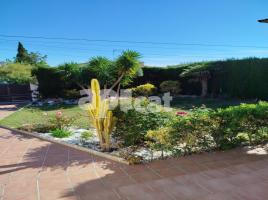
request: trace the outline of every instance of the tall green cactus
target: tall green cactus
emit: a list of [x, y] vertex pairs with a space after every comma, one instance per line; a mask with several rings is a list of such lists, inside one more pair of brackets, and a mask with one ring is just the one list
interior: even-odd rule
[[103, 151], [109, 151], [110, 149], [110, 136], [113, 129], [115, 125], [115, 118], [113, 115], [112, 111], [109, 111], [109, 100], [107, 99], [102, 100], [100, 94], [100, 87], [99, 83], [97, 79], [92, 79], [91, 81], [92, 101], [88, 108], [88, 112], [92, 125], [96, 128], [97, 132], [100, 142], [101, 147]]

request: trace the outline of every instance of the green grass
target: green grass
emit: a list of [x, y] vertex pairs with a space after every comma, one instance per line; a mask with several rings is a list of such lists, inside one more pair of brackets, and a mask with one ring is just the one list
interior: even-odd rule
[[72, 135], [72, 132], [71, 132], [67, 130], [61, 129], [57, 129], [52, 131], [52, 136], [58, 138], [63, 138], [68, 137]]
[[221, 108], [226, 108], [226, 107], [239, 105], [242, 103], [255, 103], [257, 102], [247, 100], [243, 100], [225, 99], [221, 99], [205, 98], [195, 97], [197, 98], [183, 97], [175, 97], [171, 102], [171, 106], [176, 109], [181, 110], [186, 110], [186, 111], [193, 108], [194, 107], [199, 107], [204, 106], [208, 108], [214, 109]]
[[[61, 110], [63, 111], [64, 115], [71, 117], [76, 117], [73, 125], [82, 128], [87, 128], [90, 126], [86, 111], [81, 109], [76, 105], [71, 106], [69, 105], [59, 105], [57, 106], [53, 106], [31, 107], [32, 106], [25, 107], [16, 112], [0, 121], [0, 125], [2, 125], [14, 128], [18, 128], [25, 124], [34, 124], [43, 123], [47, 121], [50, 117], [54, 117], [56, 111]], [[241, 103], [252, 103], [252, 101], [232, 100], [211, 99], [205, 98], [196, 98], [174, 98], [171, 103], [172, 107], [179, 110], [188, 110], [193, 108], [193, 106], [198, 107], [204, 105], [208, 108], [216, 109], [218, 108], [222, 108], [230, 106], [238, 105]]]
[[63, 114], [69, 117], [74, 117], [75, 119], [74, 124], [72, 125], [82, 128], [88, 128], [89, 126], [89, 121], [85, 111], [81, 109], [76, 105], [75, 106], [65, 105], [60, 105], [56, 106], [49, 106], [35, 107], [27, 106], [21, 109], [5, 118], [0, 121], [0, 125], [1, 125], [13, 128], [18, 128], [22, 126], [24, 124], [33, 124], [42, 123], [46, 122], [49, 118], [54, 117], [56, 111], [60, 110], [64, 113]]

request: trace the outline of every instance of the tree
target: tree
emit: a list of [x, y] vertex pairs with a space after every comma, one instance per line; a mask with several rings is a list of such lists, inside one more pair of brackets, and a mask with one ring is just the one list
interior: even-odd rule
[[16, 63], [20, 63], [29, 64], [33, 65], [46, 64], [46, 60], [47, 56], [45, 54], [44, 56], [37, 52], [30, 52], [29, 54], [27, 50], [26, 50], [21, 42], [19, 42], [18, 45], [17, 54], [15, 60]]
[[111, 87], [110, 90], [112, 90], [117, 86], [118, 86], [117, 93], [118, 96], [119, 94], [119, 92], [121, 83], [122, 81], [122, 85], [126, 85], [130, 83], [135, 76], [138, 75], [141, 65], [139, 59], [141, 57], [139, 53], [137, 51], [127, 50], [125, 51], [123, 51], [121, 55], [117, 58], [115, 62], [115, 66], [117, 74], [117, 79]]
[[58, 66], [59, 71], [62, 76], [62, 79], [64, 83], [64, 87], [67, 89], [72, 88], [78, 85], [79, 87], [80, 85], [81, 73], [81, 69], [79, 65], [79, 64], [72, 62], [68, 63], [65, 63], [61, 65]]
[[29, 58], [28, 63], [32, 65], [38, 65], [42, 64], [40, 65], [45, 64], [45, 65], [47, 64], [46, 61], [47, 57], [45, 54], [44, 56], [42, 55], [38, 52], [32, 52], [29, 54]]
[[29, 61], [29, 55], [27, 51], [24, 47], [21, 42], [18, 43], [17, 54], [15, 60], [15, 62], [20, 63], [28, 63]]
[[136, 51], [126, 50], [127, 51], [123, 51], [121, 55], [114, 61], [112, 61], [107, 58], [99, 56], [97, 57], [93, 57], [89, 62], [89, 68], [92, 73], [93, 71], [94, 77], [101, 81], [101, 85], [107, 86], [111, 86], [109, 90], [107, 91], [106, 96], [108, 96], [109, 95], [111, 90], [113, 90], [117, 85], [118, 87], [118, 91], [119, 91], [121, 83], [125, 86], [125, 85], [129, 84], [136, 75], [140, 72], [141, 66], [139, 59], [140, 58], [140, 54]]
[[116, 73], [114, 64], [112, 61], [105, 57], [99, 56], [95, 57], [94, 57], [89, 61], [89, 65], [91, 70], [98, 80], [99, 80], [100, 84], [106, 88], [112, 84], [113, 84], [116, 79]]

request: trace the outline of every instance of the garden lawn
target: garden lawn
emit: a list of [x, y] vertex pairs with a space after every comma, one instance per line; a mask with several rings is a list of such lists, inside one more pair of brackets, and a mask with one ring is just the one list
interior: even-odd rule
[[42, 123], [46, 122], [50, 118], [54, 117], [56, 112], [56, 111], [61, 110], [65, 116], [72, 117], [76, 118], [73, 125], [78, 127], [81, 128], [88, 128], [89, 126], [89, 121], [87, 116], [86, 115], [86, 111], [82, 110], [78, 105], [58, 105], [56, 106], [45, 106], [37, 107], [27, 106], [22, 108], [16, 112], [3, 119], [0, 121], [0, 125], [1, 125], [13, 128], [18, 128], [22, 126], [24, 124], [35, 124]]
[[256, 103], [256, 101], [252, 100], [248, 100], [228, 99], [219, 99], [207, 98], [195, 97], [197, 98], [189, 97], [174, 97], [172, 101], [171, 102], [171, 106], [176, 109], [180, 110], [184, 110], [187, 111], [195, 107], [197, 108], [203, 106], [213, 109], [224, 108], [231, 106], [236, 106], [241, 104], [242, 103]]

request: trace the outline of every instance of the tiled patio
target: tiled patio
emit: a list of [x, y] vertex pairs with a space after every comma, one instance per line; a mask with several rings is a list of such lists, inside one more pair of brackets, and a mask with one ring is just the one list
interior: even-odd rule
[[26, 137], [4, 129], [0, 129], [0, 200], [53, 200], [57, 199], [66, 200], [93, 200], [97, 199], [102, 200], [124, 199], [143, 200], [167, 200], [171, 199], [175, 200], [268, 200], [268, 157], [262, 149], [251, 151], [249, 155], [246, 150], [238, 149], [226, 152], [209, 153], [191, 156], [184, 158], [159, 161], [146, 165], [130, 166], [118, 163], [59, 145], [54, 144], [34, 138]]
[[6, 117], [14, 112], [24, 105], [28, 104], [25, 102], [14, 104], [1, 104], [1, 101], [0, 104], [0, 120]]

